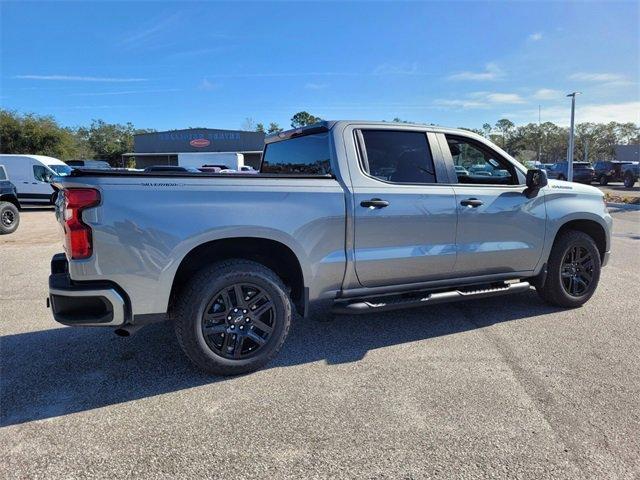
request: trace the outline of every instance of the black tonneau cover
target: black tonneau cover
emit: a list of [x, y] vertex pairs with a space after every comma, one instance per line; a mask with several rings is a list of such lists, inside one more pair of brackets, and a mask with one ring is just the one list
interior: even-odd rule
[[[291, 179], [292, 178], [310, 179], [319, 178], [334, 178], [334, 176], [329, 174], [322, 175], [300, 174], [279, 174], [259, 173], [255, 174], [239, 173], [223, 173], [203, 172], [199, 173], [191, 172], [152, 172], [134, 171], [114, 169], [91, 169], [77, 168], [72, 170], [68, 177], [136, 177], [146, 178], [151, 177], [176, 178], [234, 178], [251, 179], [255, 178], [259, 179], [272, 178], [276, 179], [281, 178]], [[58, 177], [63, 179], [66, 177]]]

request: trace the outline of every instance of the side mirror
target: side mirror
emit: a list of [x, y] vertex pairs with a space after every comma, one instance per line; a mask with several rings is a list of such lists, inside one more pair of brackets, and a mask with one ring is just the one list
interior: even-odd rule
[[528, 169], [526, 176], [526, 184], [527, 188], [531, 191], [539, 190], [548, 184], [548, 181], [546, 171], [541, 169]]

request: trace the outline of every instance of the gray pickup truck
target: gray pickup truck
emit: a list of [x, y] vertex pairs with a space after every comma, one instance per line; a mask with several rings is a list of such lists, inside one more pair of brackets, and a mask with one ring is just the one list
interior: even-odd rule
[[160, 318], [173, 321], [180, 345], [195, 365], [215, 374], [238, 374], [262, 367], [281, 349], [289, 330], [292, 315], [355, 314], [421, 306], [447, 301], [468, 300], [523, 291], [534, 286], [545, 301], [564, 307], [579, 307], [592, 296], [609, 255], [611, 222], [601, 192], [593, 187], [560, 181], [548, 181], [543, 170], [528, 170], [499, 148], [472, 132], [430, 126], [376, 122], [336, 121], [284, 132], [267, 138], [259, 175], [169, 172], [159, 174], [101, 170], [76, 170], [69, 176], [54, 179], [60, 192], [55, 207], [65, 237], [66, 252], [52, 258], [49, 300], [55, 320], [66, 325], [114, 327], [122, 336]]

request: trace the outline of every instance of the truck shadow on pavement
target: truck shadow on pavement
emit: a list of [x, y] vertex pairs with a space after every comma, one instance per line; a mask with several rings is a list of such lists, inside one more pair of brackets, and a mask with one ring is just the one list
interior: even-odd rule
[[[132, 337], [125, 339], [115, 336], [111, 330], [62, 328], [10, 335], [1, 338], [0, 427], [60, 416], [223, 381], [227, 379], [205, 374], [193, 367], [179, 347], [169, 323], [146, 326]], [[361, 316], [340, 316], [326, 323], [296, 318], [282, 352], [266, 368], [281, 368], [321, 361], [331, 365], [358, 361], [373, 349], [449, 335], [515, 320], [534, 320], [538, 316], [559, 311], [542, 303], [533, 291], [522, 294], [494, 299]]]

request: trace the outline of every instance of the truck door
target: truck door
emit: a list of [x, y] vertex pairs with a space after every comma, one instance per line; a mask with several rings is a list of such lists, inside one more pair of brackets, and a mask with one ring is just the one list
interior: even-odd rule
[[381, 126], [376, 128], [346, 129], [344, 135], [353, 135], [356, 147], [357, 160], [348, 162], [354, 198], [354, 255], [356, 276], [361, 285], [368, 287], [414, 283], [448, 277], [451, 273], [455, 263], [456, 204], [454, 190], [448, 183], [450, 179], [442, 162], [434, 162], [432, 148], [439, 148], [428, 140], [434, 135], [414, 128], [390, 127]]
[[457, 277], [534, 270], [541, 256], [544, 242], [546, 215], [543, 191], [530, 198], [524, 194], [526, 177], [512, 162], [483, 142], [461, 135], [446, 135], [438, 134], [445, 161], [456, 174], [457, 183], [454, 187], [458, 212], [457, 245], [457, 259], [454, 270]]

